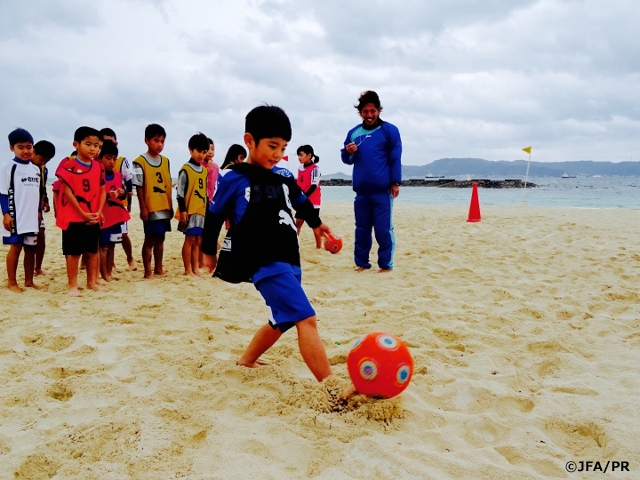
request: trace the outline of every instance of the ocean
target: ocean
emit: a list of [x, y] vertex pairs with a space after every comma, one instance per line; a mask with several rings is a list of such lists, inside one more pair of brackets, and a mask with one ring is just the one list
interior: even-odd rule
[[[497, 205], [504, 206], [526, 204], [531, 206], [589, 208], [640, 208], [640, 177], [580, 177], [574, 178], [530, 177], [529, 181], [539, 186], [538, 188], [517, 189], [479, 189], [480, 205]], [[396, 203], [444, 205], [468, 205], [470, 201], [471, 189], [467, 188], [403, 187]], [[323, 201], [352, 201], [354, 197], [351, 187], [340, 187], [322, 186]]]

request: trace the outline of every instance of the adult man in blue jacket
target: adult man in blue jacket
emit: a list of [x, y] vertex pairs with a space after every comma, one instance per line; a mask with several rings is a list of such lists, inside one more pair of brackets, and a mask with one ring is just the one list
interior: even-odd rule
[[393, 199], [398, 196], [401, 183], [401, 165], [402, 143], [397, 127], [379, 118], [382, 107], [377, 93], [373, 91], [365, 91], [359, 98], [357, 109], [363, 121], [348, 132], [341, 154], [342, 162], [353, 166], [353, 189], [356, 194], [354, 207], [356, 224], [354, 254], [357, 271], [370, 269], [369, 255], [372, 245], [371, 232], [373, 228], [378, 246], [378, 264], [381, 272], [390, 272], [393, 267], [393, 256], [395, 249], [395, 237], [393, 232], [392, 215]]

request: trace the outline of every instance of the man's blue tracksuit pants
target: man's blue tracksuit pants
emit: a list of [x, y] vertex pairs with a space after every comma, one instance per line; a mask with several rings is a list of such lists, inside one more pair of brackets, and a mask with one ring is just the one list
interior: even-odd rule
[[393, 269], [393, 257], [395, 249], [395, 240], [392, 216], [393, 199], [388, 191], [374, 194], [356, 194], [354, 205], [356, 229], [354, 255], [355, 264], [359, 267], [370, 268], [369, 255], [372, 245], [372, 228], [379, 246], [378, 253], [378, 266], [382, 269]]

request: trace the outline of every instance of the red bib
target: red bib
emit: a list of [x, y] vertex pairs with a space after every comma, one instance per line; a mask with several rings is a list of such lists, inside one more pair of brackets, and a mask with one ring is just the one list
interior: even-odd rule
[[131, 217], [122, 200], [116, 198], [109, 198], [109, 192], [114, 191], [119, 189], [123, 189], [122, 177], [120, 173], [114, 170], [112, 180], [105, 179], [105, 187], [107, 194], [106, 202], [103, 209], [104, 221], [101, 227], [102, 229], [110, 227], [117, 224], [129, 221]]
[[[97, 162], [92, 160], [90, 165], [83, 164], [74, 158], [65, 158], [60, 164], [56, 172], [56, 176], [68, 186], [83, 211], [89, 213], [94, 213], [98, 211], [102, 186], [104, 183], [104, 172], [102, 166]], [[71, 205], [66, 197], [65, 193], [59, 193], [56, 222], [57, 226], [64, 230], [68, 228], [69, 223], [76, 222], [80, 222], [84, 223], [85, 221], [80, 215]]]

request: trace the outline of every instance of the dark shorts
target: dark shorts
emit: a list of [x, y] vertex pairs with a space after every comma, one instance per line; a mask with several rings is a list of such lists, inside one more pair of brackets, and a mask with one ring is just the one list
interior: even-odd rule
[[3, 245], [10, 245], [17, 244], [22, 245], [28, 247], [35, 247], [37, 244], [37, 233], [28, 233], [26, 234], [14, 235], [7, 237], [3, 237]]
[[[295, 218], [298, 219], [302, 219], [302, 218], [299, 214], [297, 210], [295, 213]], [[316, 208], [316, 211], [319, 215], [320, 211], [320, 208]]]
[[163, 219], [161, 220], [154, 220], [143, 222], [143, 226], [145, 235], [153, 235], [159, 237], [164, 241], [165, 233], [171, 231], [171, 219]]
[[188, 229], [184, 232], [183, 233], [188, 236], [203, 236], [203, 228], [201, 227], [193, 227]]
[[120, 223], [107, 228], [105, 228], [100, 230], [100, 246], [108, 246], [109, 244], [122, 243], [122, 237], [123, 231], [122, 223]]
[[85, 253], [93, 254], [98, 252], [98, 246], [100, 235], [100, 228], [99, 224], [90, 225], [80, 222], [71, 222], [67, 229], [62, 231], [62, 249], [64, 255], [80, 256]]
[[294, 326], [296, 322], [304, 320], [316, 314], [308, 299], [301, 285], [301, 275], [297, 275], [292, 272], [281, 273], [262, 279], [255, 284], [256, 289], [260, 292], [270, 310], [270, 314], [269, 323], [274, 330], [278, 329], [283, 333]]

